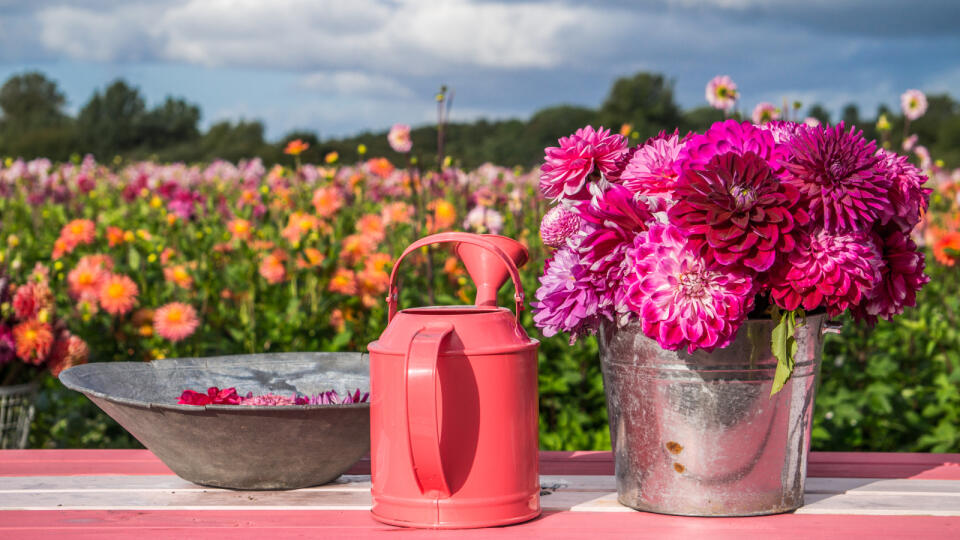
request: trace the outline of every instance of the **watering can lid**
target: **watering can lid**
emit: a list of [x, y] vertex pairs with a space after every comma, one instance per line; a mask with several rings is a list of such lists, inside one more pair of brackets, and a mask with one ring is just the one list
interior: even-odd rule
[[527, 335], [510, 310], [502, 307], [464, 306], [429, 306], [404, 309], [397, 314], [384, 331], [378, 340], [367, 346], [370, 352], [405, 356], [415, 335], [428, 326], [451, 325], [453, 330], [443, 344], [440, 354], [504, 354], [536, 346], [538, 342]]

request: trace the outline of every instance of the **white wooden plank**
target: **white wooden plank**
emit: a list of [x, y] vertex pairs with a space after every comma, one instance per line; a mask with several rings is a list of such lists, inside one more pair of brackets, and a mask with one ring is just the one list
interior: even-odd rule
[[914, 516], [960, 516], [960, 497], [922, 494], [898, 494], [859, 492], [850, 492], [845, 494], [821, 496], [822, 498], [808, 499], [803, 507], [797, 510], [796, 514], [833, 514], [856, 515], [891, 515]]
[[[168, 491], [173, 490], [185, 492], [236, 491], [199, 485], [171, 475], [140, 475], [136, 476], [118, 475], [97, 475], [95, 476], [42, 476], [20, 477], [0, 477], [0, 493], [39, 492], [75, 492], [98, 491], [108, 492], [151, 491]], [[371, 484], [369, 475], [345, 475], [332, 482], [324, 485], [301, 489], [296, 491], [369, 491]]]

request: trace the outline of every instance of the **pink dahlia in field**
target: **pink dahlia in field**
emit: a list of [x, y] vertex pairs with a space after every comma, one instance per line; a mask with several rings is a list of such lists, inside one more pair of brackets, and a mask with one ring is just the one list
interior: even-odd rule
[[777, 305], [786, 310], [794, 310], [801, 307], [809, 311], [825, 305], [829, 316], [837, 316], [847, 309], [859, 305], [880, 281], [883, 262], [877, 246], [869, 234], [860, 232], [834, 234], [824, 229], [818, 229], [808, 236], [801, 237], [796, 249], [788, 256], [787, 264], [778, 267], [778, 273], [771, 278], [771, 297]]
[[630, 255], [635, 262], [623, 285], [627, 288], [626, 302], [635, 313], [639, 314], [644, 334], [655, 340], [666, 350], [686, 349], [689, 353], [699, 348], [710, 350], [728, 345], [752, 307], [755, 286], [749, 273], [730, 267], [721, 267], [701, 257], [689, 247], [682, 233], [672, 225], [656, 223], [646, 232], [639, 235]]
[[679, 160], [680, 167], [684, 169], [701, 169], [717, 155], [727, 153], [742, 154], [751, 152], [767, 161], [776, 172], [780, 170], [779, 162], [783, 155], [783, 150], [776, 144], [773, 134], [769, 131], [748, 123], [731, 119], [715, 123], [703, 134], [694, 134], [688, 137], [680, 153]]
[[880, 167], [890, 179], [890, 187], [888, 196], [893, 209], [892, 221], [903, 231], [908, 233], [914, 229], [929, 206], [929, 197], [932, 190], [922, 187], [928, 178], [919, 169], [909, 162], [908, 158], [879, 148], [877, 155], [880, 159]]
[[904, 92], [901, 96], [901, 106], [904, 116], [911, 121], [916, 120], [923, 116], [927, 110], [928, 104], [926, 96], [921, 90], [911, 89]]
[[540, 285], [535, 294], [537, 301], [532, 302], [534, 322], [547, 338], [561, 332], [569, 332], [572, 342], [585, 332], [590, 330], [597, 321], [599, 301], [595, 290], [590, 281], [590, 276], [587, 270], [580, 262], [578, 254], [569, 247], [564, 247], [555, 253], [553, 257], [547, 261], [544, 274], [539, 278]]
[[589, 125], [576, 131], [573, 135], [559, 139], [559, 147], [549, 147], [545, 149], [545, 161], [541, 168], [539, 187], [543, 195], [552, 199], [584, 200], [590, 197], [587, 184], [592, 175], [601, 174], [608, 180], [612, 180], [618, 173], [621, 159], [627, 151], [627, 139], [620, 134], [611, 134], [610, 130], [601, 128], [597, 131]]
[[171, 302], [156, 310], [153, 321], [155, 330], [158, 335], [173, 342], [177, 342], [187, 338], [195, 332], [200, 323], [195, 309], [190, 305], [178, 302]]
[[875, 143], [866, 141], [860, 132], [852, 128], [847, 132], [842, 124], [832, 127], [803, 128], [786, 144], [787, 152], [783, 181], [797, 188], [808, 202], [808, 210], [813, 220], [822, 222], [827, 230], [833, 232], [868, 231], [874, 222], [884, 221], [901, 210], [893, 208], [888, 196], [892, 181], [875, 153]]
[[752, 113], [752, 120], [754, 124], [761, 125], [771, 121], [779, 120], [780, 116], [780, 112], [775, 105], [767, 102], [764, 102], [757, 104]]
[[664, 203], [669, 204], [673, 199], [673, 191], [677, 177], [677, 162], [685, 141], [680, 138], [678, 130], [670, 134], [662, 132], [656, 137], [651, 138], [634, 151], [624, 170], [620, 175], [620, 183], [634, 194], [638, 194], [646, 197], [658, 199], [657, 203]]
[[413, 143], [411, 138], [409, 125], [401, 124], [395, 124], [388, 133], [388, 142], [393, 150], [400, 153], [406, 153], [410, 151]]
[[566, 245], [567, 239], [576, 234], [580, 227], [581, 220], [577, 214], [560, 203], [549, 210], [544, 216], [540, 225], [540, 235], [544, 245], [554, 248], [560, 248]]
[[706, 98], [709, 104], [713, 107], [720, 110], [727, 111], [734, 107], [739, 96], [737, 85], [728, 75], [718, 75], [709, 81], [706, 87]]
[[866, 302], [854, 308], [853, 313], [856, 318], [865, 320], [871, 325], [876, 323], [878, 317], [890, 320], [896, 315], [902, 313], [905, 307], [916, 306], [916, 294], [922, 286], [930, 281], [930, 277], [924, 274], [925, 262], [923, 252], [917, 250], [917, 246], [907, 233], [897, 228], [888, 228], [874, 234], [874, 242], [879, 246], [883, 263], [880, 270], [881, 280], [867, 297]]
[[731, 153], [718, 155], [701, 170], [686, 170], [677, 183], [676, 194], [677, 202], [668, 212], [670, 221], [688, 240], [690, 249], [707, 259], [724, 266], [742, 265], [762, 273], [771, 268], [778, 255], [782, 256], [795, 249], [797, 229], [809, 221], [806, 212], [798, 206], [799, 194], [796, 189], [779, 181], [766, 161], [752, 152], [741, 155]]

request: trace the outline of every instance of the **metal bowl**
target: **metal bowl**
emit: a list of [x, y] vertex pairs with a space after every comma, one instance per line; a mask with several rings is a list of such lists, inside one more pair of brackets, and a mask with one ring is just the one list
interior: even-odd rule
[[313, 394], [333, 389], [342, 395], [348, 388], [369, 392], [369, 365], [366, 353], [284, 353], [130, 362], [93, 363], [71, 367], [59, 374], [64, 386], [83, 393], [148, 448], [180, 477], [201, 485], [248, 490], [293, 489], [323, 484], [334, 480], [369, 452], [369, 404], [277, 406], [211, 405], [203, 406], [178, 405], [177, 400], [185, 388], [204, 392], [209, 387], [236, 388], [239, 394]]

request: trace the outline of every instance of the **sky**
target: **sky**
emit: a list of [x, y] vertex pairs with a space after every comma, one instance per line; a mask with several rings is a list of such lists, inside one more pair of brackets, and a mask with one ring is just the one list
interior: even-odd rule
[[544, 107], [561, 103], [598, 107], [615, 79], [641, 71], [660, 72], [675, 81], [676, 100], [684, 107], [705, 105], [704, 86], [713, 75], [728, 74], [738, 83], [742, 97], [739, 107], [747, 113], [760, 101], [821, 103], [837, 115], [844, 104], [855, 101], [870, 116], [882, 102], [894, 107], [905, 89], [960, 95], [960, 0], [597, 0], [591, 1], [363, 0], [0, 0], [0, 79], [29, 70], [40, 70], [59, 83], [73, 114], [99, 89], [118, 77], [138, 87], [151, 107], [171, 94], [201, 105], [204, 127], [219, 120], [263, 120], [270, 140], [296, 129], [314, 130], [323, 138], [385, 129], [394, 123], [425, 124], [436, 120], [435, 94], [442, 83], [455, 89], [452, 120], [523, 118]]

